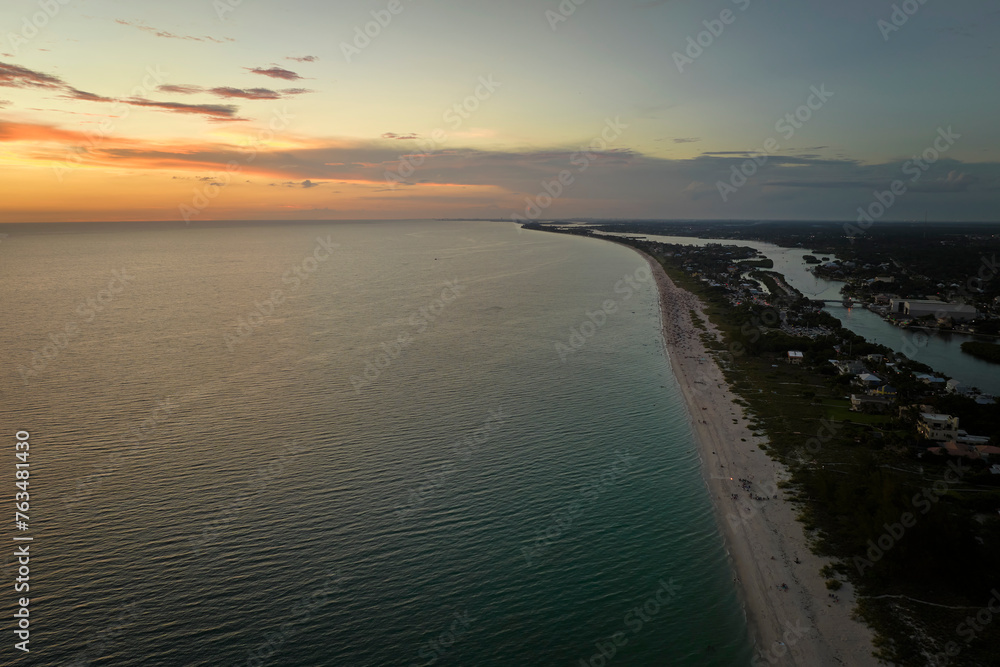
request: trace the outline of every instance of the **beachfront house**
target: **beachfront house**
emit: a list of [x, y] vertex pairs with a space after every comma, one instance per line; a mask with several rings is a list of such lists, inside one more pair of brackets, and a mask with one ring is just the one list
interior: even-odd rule
[[939, 389], [943, 389], [947, 384], [946, 380], [943, 378], [923, 373], [915, 373], [914, 378], [932, 387]]
[[925, 438], [937, 442], [943, 442], [954, 441], [958, 435], [959, 427], [959, 418], [948, 415], [934, 413], [922, 412], [919, 415], [918, 428], [919, 433]]
[[866, 372], [867, 369], [862, 361], [858, 360], [842, 360], [838, 361], [833, 361], [834, 366], [836, 367], [840, 375], [858, 375]]
[[798, 351], [791, 350], [787, 352], [787, 363], [798, 365], [802, 363], [804, 356], [802, 352]]
[[867, 387], [873, 388], [881, 384], [882, 380], [877, 376], [870, 373], [863, 373], [858, 375], [856, 379], [859, 383]]

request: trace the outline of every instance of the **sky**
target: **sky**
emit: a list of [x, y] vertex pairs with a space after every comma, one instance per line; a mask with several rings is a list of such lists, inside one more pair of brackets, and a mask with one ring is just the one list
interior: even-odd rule
[[707, 0], [281, 0], [3, 0], [0, 23], [0, 222], [135, 220], [484, 218], [520, 220], [574, 218], [652, 219], [950, 220], [996, 221], [1000, 202], [1000, 9], [995, 0]]

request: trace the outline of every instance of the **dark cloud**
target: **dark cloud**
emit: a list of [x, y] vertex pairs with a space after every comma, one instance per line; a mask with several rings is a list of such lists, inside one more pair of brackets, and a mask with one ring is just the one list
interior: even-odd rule
[[232, 105], [198, 104], [194, 105], [169, 102], [160, 102], [138, 98], [134, 98], [126, 101], [129, 105], [158, 109], [175, 113], [203, 115], [214, 121], [241, 121], [246, 120], [235, 115], [239, 108]]
[[253, 100], [266, 99], [279, 99], [283, 96], [276, 91], [264, 88], [260, 88], [242, 89], [230, 87], [217, 87], [209, 90], [210, 93], [220, 97], [249, 99]]
[[296, 73], [277, 66], [274, 66], [266, 69], [262, 68], [244, 68], [253, 73], [286, 80], [293, 80], [291, 81], [302, 79], [302, 77]]
[[185, 94], [207, 93], [224, 98], [235, 98], [253, 100], [269, 100], [282, 99], [283, 97], [314, 92], [308, 89], [298, 88], [285, 89], [278, 91], [265, 88], [252, 88], [246, 89], [227, 86], [221, 86], [209, 88], [193, 85], [162, 85], [157, 88], [160, 92]]
[[122, 25], [136, 28], [162, 38], [186, 40], [204, 42], [222, 43], [236, 41], [231, 38], [218, 39], [210, 36], [199, 37], [193, 36], [182, 36], [166, 31], [157, 29], [138, 21], [127, 21], [120, 19], [116, 19], [115, 22]]
[[[60, 78], [14, 65], [0, 63], [0, 85], [11, 87], [31, 87], [61, 90], [63, 98], [94, 102], [115, 102], [119, 100], [77, 89], [67, 84]], [[247, 120], [236, 116], [239, 107], [229, 105], [221, 105], [205, 104], [195, 105], [167, 102], [161, 102], [140, 98], [132, 98], [121, 102], [134, 106], [152, 108], [184, 114], [196, 114], [203, 115], [214, 121], [238, 121]]]
[[[845, 163], [856, 164], [856, 161], [847, 159], [835, 159], [819, 158], [807, 155], [772, 155], [765, 155], [767, 164], [776, 165], [804, 165], [837, 164]], [[747, 159], [757, 158], [762, 160], [762, 154], [758, 151], [714, 151], [701, 153], [697, 160], [712, 160], [724, 162], [728, 165], [739, 165]]]
[[[323, 184], [306, 179], [306, 180], [300, 182], [292, 181], [286, 181], [279, 184], [282, 186], [291, 188], [298, 187], [306, 189], [317, 187]], [[278, 183], [270, 183], [269, 186], [278, 186]]]
[[0, 62], [0, 86], [22, 88], [61, 88], [67, 85], [58, 77], [46, 74], [16, 65]]
[[773, 180], [765, 182], [767, 186], [776, 187], [803, 188], [834, 189], [871, 189], [886, 188], [890, 185], [890, 181], [860, 180]]
[[314, 62], [318, 60], [318, 57], [310, 55], [306, 55], [308, 56], [296, 57], [292, 56], [286, 57], [286, 59], [295, 61], [300, 62]]
[[61, 96], [62, 97], [70, 99], [76, 99], [85, 101], [102, 102], [114, 102], [114, 99], [83, 91], [67, 86], [65, 89], [66, 94]]
[[[563, 169], [571, 171], [575, 179], [549, 211], [554, 218], [589, 215], [596, 211], [617, 211], [624, 217], [656, 217], [657, 211], [670, 210], [675, 217], [708, 218], [826, 219], [849, 215], [872, 200], [873, 192], [886, 190], [894, 180], [904, 180], [910, 194], [899, 198], [892, 210], [893, 220], [944, 214], [948, 210], [960, 211], [952, 216], [973, 219], [994, 215], [1000, 202], [1000, 164], [962, 162], [943, 158], [913, 183], [903, 169], [905, 160], [872, 164], [850, 159], [819, 159], [773, 155], [726, 200], [720, 196], [719, 184], [731, 182], [734, 167], [745, 164], [749, 151], [723, 151], [723, 155], [673, 159], [651, 156], [625, 148], [585, 153], [573, 148], [514, 152], [477, 150], [461, 147], [427, 153], [413, 171], [400, 171], [407, 161], [400, 147], [415, 147], [375, 137], [368, 141], [319, 139], [300, 147], [260, 151], [246, 170], [272, 186], [303, 190], [352, 182], [374, 189], [393, 189], [403, 197], [417, 187], [431, 200], [441, 203], [460, 189], [435, 190], [436, 185], [488, 188], [504, 206], [514, 206], [512, 211], [495, 210], [489, 217], [523, 213], [525, 197], [536, 197], [541, 182], [548, 182]], [[186, 143], [171, 149], [160, 144], [111, 146], [100, 149], [100, 156], [110, 164], [136, 164], [143, 168], [222, 170], [229, 161], [245, 160], [236, 147], [220, 144], [206, 144], [198, 148]]]
[[204, 88], [200, 86], [190, 85], [162, 85], [158, 87], [159, 91], [168, 93], [189, 94], [194, 94], [204, 92]]
[[674, 138], [672, 142], [679, 144], [700, 142], [702, 138], [698, 137], [686, 137], [684, 138]]
[[242, 89], [230, 87], [217, 87], [209, 90], [211, 93], [221, 97], [251, 99], [280, 99], [287, 96], [303, 94], [312, 92], [311, 90], [299, 88], [285, 89], [279, 91], [263, 88]]

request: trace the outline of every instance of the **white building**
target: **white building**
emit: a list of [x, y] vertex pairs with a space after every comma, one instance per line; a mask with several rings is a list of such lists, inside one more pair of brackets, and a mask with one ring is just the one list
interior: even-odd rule
[[976, 319], [978, 313], [973, 305], [930, 300], [910, 300], [892, 299], [890, 303], [890, 311], [895, 314], [916, 318], [931, 315], [938, 319], [947, 318], [957, 321]]
[[959, 418], [948, 415], [933, 413], [921, 412], [919, 417], [918, 430], [924, 437], [930, 440], [941, 442], [954, 441], [958, 435], [959, 427]]

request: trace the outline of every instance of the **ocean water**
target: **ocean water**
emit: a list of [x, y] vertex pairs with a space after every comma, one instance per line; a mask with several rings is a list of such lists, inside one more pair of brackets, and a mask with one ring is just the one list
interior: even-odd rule
[[[13, 651], [9, 620], [0, 654], [2, 664], [86, 665], [568, 665], [749, 665], [751, 650], [743, 615], [678, 388], [663, 351], [655, 289], [641, 258], [629, 249], [594, 240], [521, 231], [507, 223], [385, 222], [75, 230], [18, 227], [0, 245], [2, 388], [0, 427], [8, 453], [0, 477], [13, 494], [15, 431], [30, 431], [30, 528], [4, 531], [3, 580], [14, 580], [12, 536], [31, 536], [30, 655]], [[4, 609], [18, 598], [8, 585]]]

